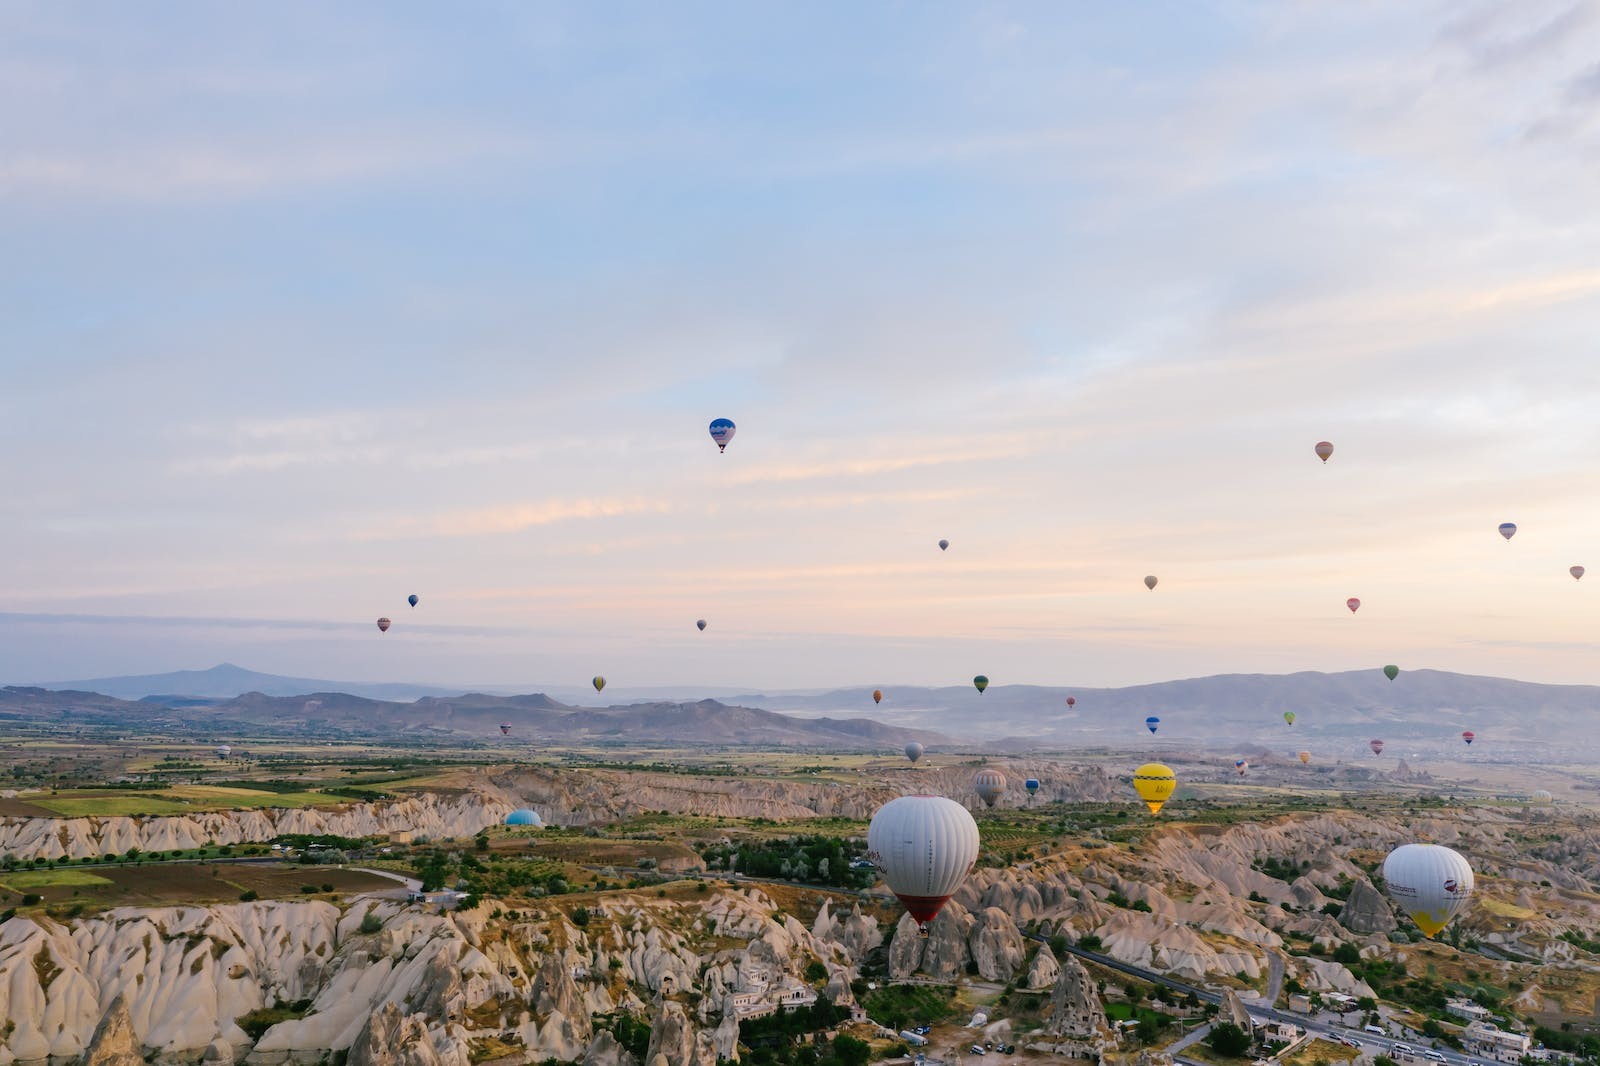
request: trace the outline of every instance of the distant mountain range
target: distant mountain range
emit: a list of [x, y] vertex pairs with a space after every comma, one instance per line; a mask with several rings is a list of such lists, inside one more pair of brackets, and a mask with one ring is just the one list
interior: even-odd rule
[[[1131, 741], [1238, 744], [1249, 742], [1283, 750], [1315, 736], [1353, 741], [1377, 738], [1462, 744], [1460, 732], [1472, 729], [1487, 746], [1498, 740], [1591, 747], [1600, 742], [1600, 686], [1552, 685], [1424, 669], [1402, 672], [1393, 683], [1374, 669], [1336, 673], [1304, 672], [1285, 675], [1228, 674], [1111, 689], [992, 685], [981, 695], [971, 685], [942, 687], [882, 686], [883, 703], [874, 705], [866, 688], [801, 695], [739, 695], [732, 702], [798, 714], [870, 713], [886, 722], [916, 725], [960, 735], [1033, 740], [1049, 743], [1125, 746]], [[1146, 716], [1161, 718], [1157, 736], [1151, 739], [1145, 731]], [[1282, 719], [1286, 710], [1297, 716], [1292, 727]]]
[[[950, 738], [929, 730], [888, 725], [866, 718], [799, 717], [707, 700], [690, 703], [657, 702], [605, 707], [567, 705], [542, 694], [508, 697], [482, 694], [424, 698], [410, 702], [386, 701], [341, 692], [314, 692], [281, 697], [252, 692], [223, 701], [187, 697], [149, 697], [135, 702], [92, 692], [10, 686], [0, 689], [0, 721], [135, 733], [173, 733], [215, 738], [262, 736], [390, 738], [424, 743], [437, 738], [507, 744], [605, 743], [826, 748], [897, 748], [913, 740], [929, 744], [950, 744]], [[500, 724], [510, 726], [510, 737], [502, 738]]]
[[[547, 729], [551, 739], [602, 736], [673, 739], [672, 728], [682, 728], [694, 742], [799, 743], [805, 734], [876, 743], [926, 730], [970, 741], [1109, 747], [1248, 743], [1289, 750], [1316, 737], [1353, 750], [1371, 736], [1427, 744], [1460, 744], [1459, 733], [1471, 728], [1487, 751], [1497, 741], [1589, 747], [1600, 746], [1600, 686], [1543, 684], [1430, 670], [1405, 671], [1392, 683], [1377, 669], [1338, 673], [1230, 674], [1118, 688], [993, 685], [982, 695], [968, 685], [942, 687], [884, 686], [884, 702], [874, 706], [868, 687], [726, 696], [719, 700], [682, 699], [682, 686], [666, 687], [635, 702], [604, 708], [580, 707], [593, 696], [565, 686], [534, 696], [458, 693], [430, 686], [350, 683], [281, 677], [223, 664], [208, 670], [89, 680], [7, 692], [69, 689], [120, 705], [130, 698], [160, 705], [162, 714], [264, 725], [303, 719], [308, 699], [320, 700], [320, 720], [330, 728], [354, 732], [389, 732], [461, 726], [475, 730], [509, 720], [520, 729]], [[751, 736], [729, 733], [735, 711], [744, 716], [777, 712], [780, 719], [739, 717]], [[1143, 720], [1151, 714], [1162, 720], [1156, 737], [1146, 734]], [[0, 699], [0, 715], [18, 701], [7, 694]], [[1281, 717], [1286, 710], [1298, 716], [1291, 727]]]
[[151, 696], [164, 696], [227, 699], [252, 691], [275, 696], [292, 696], [315, 692], [339, 692], [385, 700], [413, 700], [429, 696], [455, 695], [458, 690], [403, 683], [383, 683], [373, 684], [288, 677], [257, 672], [229, 663], [224, 663], [205, 670], [189, 670], [150, 675], [108, 677], [62, 682], [46, 682], [36, 686], [44, 689], [82, 691], [136, 700]]

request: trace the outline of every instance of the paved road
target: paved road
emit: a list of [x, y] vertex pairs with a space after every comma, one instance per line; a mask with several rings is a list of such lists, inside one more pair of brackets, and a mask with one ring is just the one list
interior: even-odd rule
[[1276, 1004], [1283, 984], [1285, 969], [1283, 957], [1276, 952], [1268, 950], [1269, 968], [1269, 980], [1264, 1002], [1266, 1006], [1272, 1006]]
[[[1358, 1040], [1365, 1052], [1388, 1053], [1396, 1038], [1373, 1036], [1359, 1028], [1325, 1022], [1310, 1016], [1271, 1007], [1253, 1006], [1250, 1013], [1260, 1018], [1286, 1022], [1299, 1026], [1316, 1035], [1335, 1041], [1345, 1038]], [[1068, 953], [1110, 969], [1187, 994], [1192, 993], [1204, 1002], [1221, 1003], [1219, 994], [1150, 970], [1124, 963], [1109, 956], [1068, 945]], [[1494, 1066], [1487, 1060], [1479, 1059], [1445, 1048], [1439, 1048], [1448, 1066]], [[1041, 935], [1024, 933], [1031, 939], [1047, 942]], [[1411, 1041], [1412, 1047], [1420, 1049], [1425, 1044]]]

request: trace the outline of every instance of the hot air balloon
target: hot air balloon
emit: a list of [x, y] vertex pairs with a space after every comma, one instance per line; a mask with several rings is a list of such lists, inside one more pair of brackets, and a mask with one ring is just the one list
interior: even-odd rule
[[1475, 879], [1471, 867], [1461, 855], [1450, 848], [1431, 844], [1407, 844], [1394, 849], [1385, 860], [1382, 869], [1386, 893], [1402, 911], [1409, 915], [1426, 937], [1432, 938], [1469, 904], [1475, 888]]
[[1346, 600], [1346, 605], [1351, 613], [1355, 613], [1361, 607], [1361, 599], [1353, 597]]
[[1580, 580], [1586, 571], [1584, 566], [1579, 565], [1575, 565], [1569, 568], [1569, 572], [1574, 580]]
[[1158, 583], [1158, 578], [1154, 575], [1147, 575], [1143, 580], [1147, 589], [1153, 590]]
[[502, 735], [509, 735], [511, 728], [511, 724], [507, 722], [502, 722], [499, 727]]
[[1066, 704], [1069, 708], [1074, 707], [1076, 703], [1076, 699], [1072, 696], [1068, 696], [1066, 699]]
[[1314, 449], [1316, 455], [1325, 463], [1332, 455], [1334, 448], [1333, 443], [1326, 441], [1320, 441], [1315, 444]]
[[697, 629], [703, 632], [707, 626], [707, 621], [704, 619], [698, 619], [696, 622]]
[[904, 753], [910, 762], [915, 763], [921, 758], [925, 750], [923, 745], [918, 742], [909, 742], [904, 749]]
[[1475, 738], [1475, 732], [1468, 730], [1461, 734], [1462, 738], [1467, 745], [1471, 745]]
[[882, 691], [878, 689], [875, 689], [872, 694], [872, 698], [875, 704], [880, 704], [883, 697]]
[[1384, 741], [1375, 738], [1369, 741], [1369, 747], [1375, 755], [1380, 755], [1384, 749]]
[[592, 684], [595, 690], [599, 693], [605, 687], [606, 679], [602, 676], [597, 675], [592, 680]]
[[989, 679], [984, 675], [978, 675], [973, 678], [973, 683], [975, 687], [980, 694], [985, 691], [989, 684]]
[[415, 594], [408, 595], [408, 603], [413, 608], [419, 603], [419, 597]]
[[1152, 814], [1157, 814], [1172, 795], [1176, 787], [1176, 778], [1174, 772], [1166, 765], [1152, 762], [1141, 766], [1135, 770], [1133, 781], [1135, 789], [1139, 796], [1147, 805]]
[[1390, 664], [1383, 667], [1383, 673], [1391, 682], [1395, 679], [1400, 671], [1397, 665]]
[[1037, 779], [1029, 778], [1025, 780], [1024, 787], [1030, 797], [1036, 795], [1040, 787], [1040, 783]]
[[709, 426], [710, 435], [719, 448], [719, 452], [724, 451], [728, 442], [732, 440], [736, 432], [735, 422], [725, 418], [719, 418], [712, 421]]
[[884, 805], [873, 815], [868, 830], [868, 858], [875, 864], [892, 892], [899, 898], [923, 932], [962, 883], [977, 860], [979, 849], [979, 831], [972, 817], [960, 804], [940, 796], [902, 796]]
[[1533, 804], [1540, 805], [1548, 805], [1554, 802], [1553, 794], [1547, 790], [1539, 789], [1531, 793], [1530, 800]]
[[1159, 717], [1154, 716], [1150, 716], [1145, 719], [1145, 724], [1150, 733], [1154, 734], [1157, 732], [1160, 722]]
[[1283, 711], [1283, 717], [1286, 723], [1291, 726], [1293, 725], [1297, 717], [1296, 712], [1292, 711]]
[[942, 539], [938, 541], [939, 548], [943, 551], [947, 550], [950, 542], [946, 539]]
[[1508, 541], [1514, 536], [1517, 531], [1517, 527], [1515, 523], [1509, 522], [1505, 522], [1498, 525], [1498, 530], [1501, 536]]
[[542, 826], [542, 818], [532, 809], [523, 808], [515, 810], [506, 817], [505, 824], [509, 826], [538, 828]]
[[1234, 764], [1237, 772], [1240, 777], [1245, 776], [1248, 766], [1247, 760], [1243, 759], [1237, 759]]
[[993, 807], [998, 800], [1003, 794], [1007, 786], [1006, 778], [1000, 771], [992, 769], [979, 770], [973, 781], [974, 790], [988, 807]]
[[1311, 757], [1311, 752], [1303, 750], [1298, 753], [1298, 757], [1302, 764], [1309, 764]]
[[388, 631], [392, 624], [390, 619], [386, 617], [380, 617], [377, 621], [377, 626], [382, 634]]
[[221, 744], [215, 750], [215, 754], [219, 760], [226, 760], [231, 756], [232, 752], [231, 746], [226, 744]]

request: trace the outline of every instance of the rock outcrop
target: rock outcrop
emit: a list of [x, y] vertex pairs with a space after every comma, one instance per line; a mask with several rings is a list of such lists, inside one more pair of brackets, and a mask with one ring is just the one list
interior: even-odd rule
[[1068, 955], [1059, 962], [1059, 972], [1049, 1011], [1041, 1031], [1043, 1038], [1027, 1044], [1030, 1050], [1071, 1058], [1099, 1061], [1104, 1053], [1116, 1046], [1117, 1040], [1109, 1025], [1096, 987], [1077, 957]]
[[144, 1059], [133, 1026], [125, 996], [119, 994], [114, 999], [95, 1029], [82, 1060], [82, 1066], [144, 1066]]
[[1397, 929], [1398, 923], [1384, 898], [1364, 876], [1355, 880], [1349, 896], [1339, 914], [1338, 920], [1344, 927], [1358, 934], [1388, 933]]
[[1040, 990], [1054, 986], [1060, 973], [1060, 966], [1049, 944], [1041, 944], [1029, 967], [1024, 986], [1031, 990]]
[[449, 795], [422, 793], [374, 803], [354, 803], [337, 806], [227, 811], [165, 817], [0, 818], [0, 851], [21, 860], [80, 858], [126, 853], [131, 847], [150, 852], [198, 848], [211, 843], [222, 845], [269, 842], [284, 834], [331, 835], [354, 838], [403, 835], [408, 839], [470, 837], [484, 827], [500, 824], [514, 806], [509, 799], [489, 793], [467, 792]]

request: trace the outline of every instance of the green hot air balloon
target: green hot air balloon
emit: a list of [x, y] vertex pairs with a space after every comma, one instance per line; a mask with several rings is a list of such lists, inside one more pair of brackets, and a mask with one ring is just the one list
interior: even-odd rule
[[1383, 667], [1383, 672], [1388, 679], [1392, 682], [1397, 676], [1399, 672], [1398, 666], [1390, 664]]
[[1283, 713], [1283, 717], [1286, 723], [1291, 726], [1294, 724], [1297, 716], [1295, 712], [1291, 711], [1287, 711]]
[[984, 692], [988, 686], [990, 680], [984, 675], [978, 675], [973, 678], [973, 683], [975, 687], [980, 694]]

